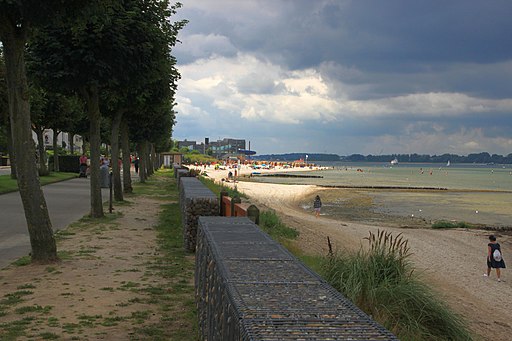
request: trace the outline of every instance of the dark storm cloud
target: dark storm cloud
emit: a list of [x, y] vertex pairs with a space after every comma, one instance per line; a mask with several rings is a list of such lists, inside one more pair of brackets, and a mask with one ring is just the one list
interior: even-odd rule
[[493, 1], [459, 0], [455, 1], [281, 0], [240, 1], [232, 0], [187, 0], [178, 15], [191, 21], [178, 37], [184, 42], [173, 50], [184, 78], [179, 86], [180, 100], [186, 101], [179, 111], [176, 133], [183, 134], [228, 136], [236, 121], [237, 134], [261, 146], [260, 152], [282, 152], [302, 150], [348, 153], [379, 150], [383, 144], [388, 144], [387, 152], [453, 152], [475, 152], [469, 148], [485, 148], [506, 154], [512, 149], [512, 46], [509, 42], [512, 35], [512, 1]]

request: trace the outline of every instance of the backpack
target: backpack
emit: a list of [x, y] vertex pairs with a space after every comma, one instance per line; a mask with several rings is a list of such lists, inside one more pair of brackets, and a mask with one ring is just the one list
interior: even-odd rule
[[498, 262], [502, 260], [502, 256], [500, 250], [496, 249], [493, 253], [493, 259]]

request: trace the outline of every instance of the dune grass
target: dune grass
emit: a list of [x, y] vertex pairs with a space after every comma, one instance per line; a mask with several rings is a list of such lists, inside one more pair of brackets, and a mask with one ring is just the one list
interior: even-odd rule
[[322, 269], [322, 274], [327, 281], [364, 311], [403, 340], [473, 340], [463, 319], [458, 315], [451, 311], [421, 279], [415, 272], [408, 259], [410, 253], [407, 241], [399, 235], [395, 237], [383, 231], [379, 231], [377, 235], [371, 233], [367, 239], [370, 246], [369, 250], [361, 250], [354, 254], [337, 253], [324, 259]]
[[442, 220], [433, 223], [431, 226], [433, 229], [454, 228], [472, 228], [475, 227], [471, 224], [464, 222], [454, 222]]
[[260, 222], [259, 226], [267, 233], [276, 240], [281, 241], [284, 239], [296, 239], [300, 233], [298, 231], [283, 224], [278, 215], [273, 210], [266, 211], [260, 212]]
[[[40, 177], [41, 186], [48, 184], [62, 181], [77, 177], [77, 174], [73, 173], [59, 172], [51, 172], [48, 176], [44, 176]], [[0, 175], [0, 194], [8, 193], [11, 192], [18, 191], [17, 180], [10, 177], [10, 175]]]

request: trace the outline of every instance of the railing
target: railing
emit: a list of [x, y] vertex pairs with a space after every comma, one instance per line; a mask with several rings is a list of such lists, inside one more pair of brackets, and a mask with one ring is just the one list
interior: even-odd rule
[[200, 217], [198, 223], [195, 287], [201, 340], [398, 340], [395, 336], [374, 321], [312, 271], [306, 267], [278, 243], [274, 241], [247, 218], [231, 217]]

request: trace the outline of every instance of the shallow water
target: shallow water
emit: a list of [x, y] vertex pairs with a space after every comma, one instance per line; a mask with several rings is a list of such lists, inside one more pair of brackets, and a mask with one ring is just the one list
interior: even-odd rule
[[[441, 188], [447, 190], [381, 189], [356, 189], [362, 195], [357, 201], [366, 196], [371, 199], [371, 204], [366, 207], [373, 212], [406, 217], [422, 218], [429, 222], [440, 220], [452, 220], [494, 226], [512, 226], [512, 171], [511, 167], [480, 165], [452, 165], [448, 167], [441, 167], [437, 164], [410, 164], [391, 167], [379, 165], [361, 164], [333, 164], [334, 169], [293, 174], [322, 175], [322, 179], [306, 178], [293, 178], [257, 177], [255, 181], [262, 182], [297, 184], [310, 184], [324, 186], [361, 186], [431, 188]], [[325, 195], [323, 214], [344, 218], [348, 214], [354, 214], [354, 210], [349, 210], [346, 202], [347, 192], [342, 192], [331, 189], [333, 195]], [[307, 203], [303, 203], [304, 209], [309, 210]]]

